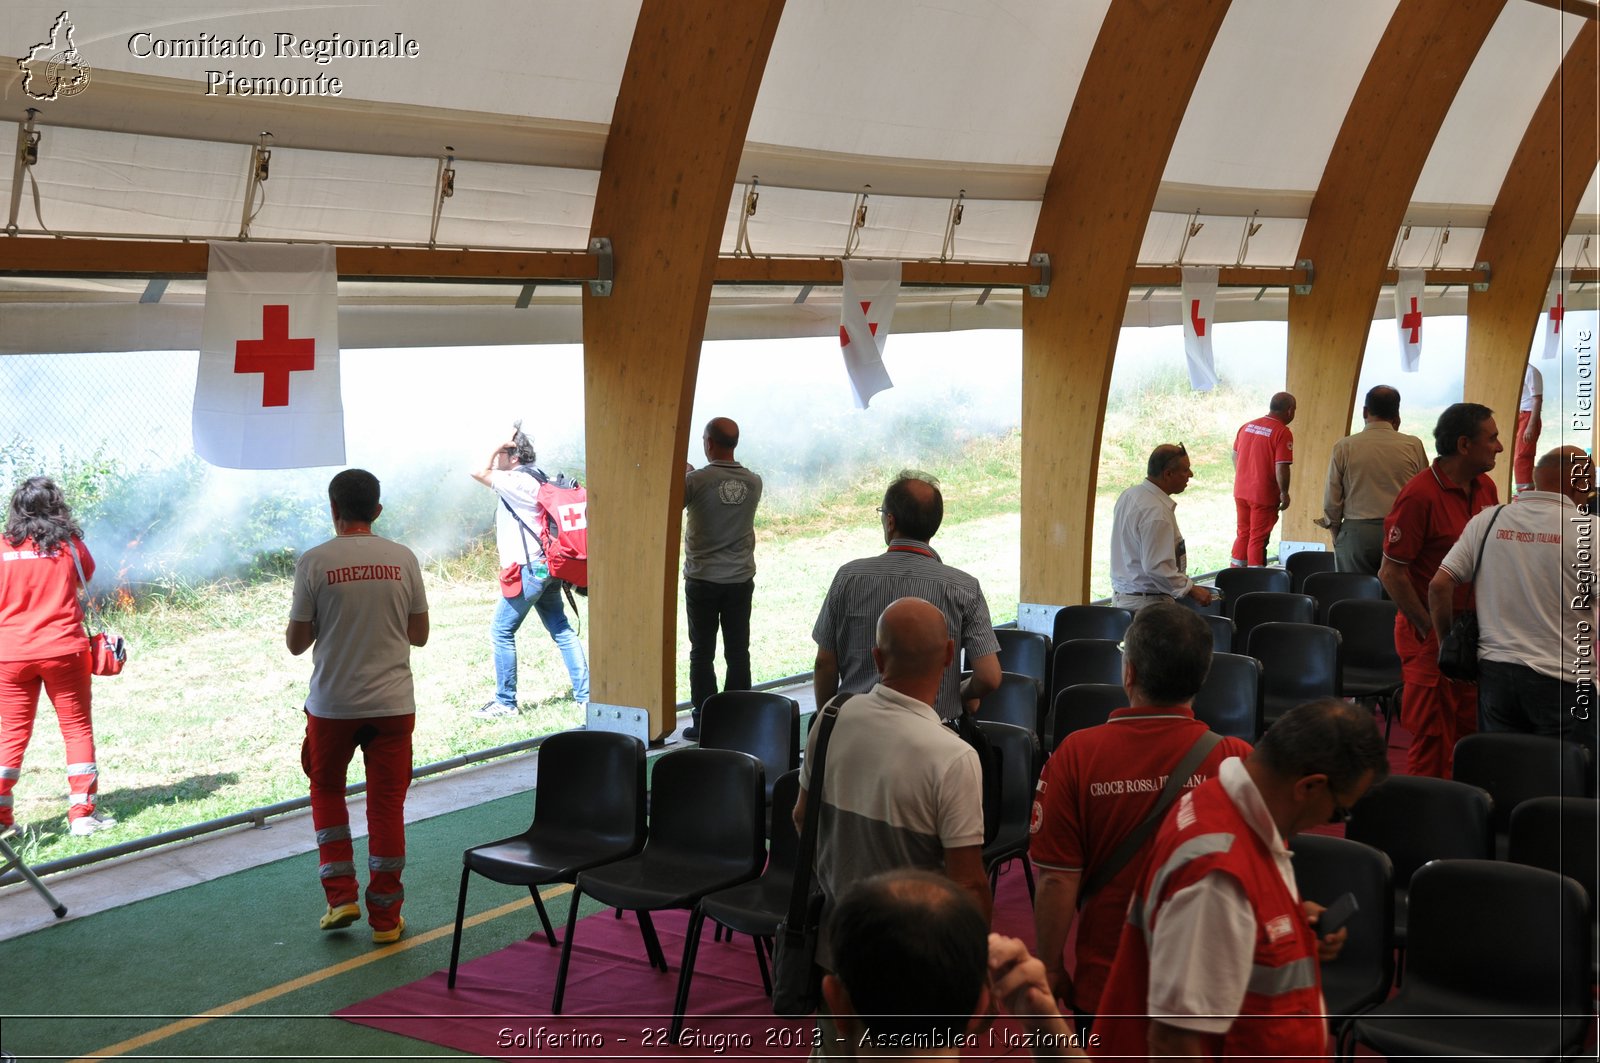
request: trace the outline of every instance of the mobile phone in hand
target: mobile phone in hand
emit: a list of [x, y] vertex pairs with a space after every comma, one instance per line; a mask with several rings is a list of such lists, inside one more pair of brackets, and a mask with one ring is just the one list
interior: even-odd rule
[[1349, 920], [1360, 909], [1354, 893], [1346, 892], [1323, 910], [1313, 930], [1319, 938], [1326, 938], [1345, 926]]

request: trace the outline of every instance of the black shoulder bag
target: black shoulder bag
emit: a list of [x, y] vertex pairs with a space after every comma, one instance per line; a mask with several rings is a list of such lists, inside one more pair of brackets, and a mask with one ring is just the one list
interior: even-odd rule
[[[1479, 627], [1475, 610], [1461, 610], [1454, 615], [1450, 629], [1440, 642], [1438, 664], [1441, 673], [1451, 679], [1461, 681], [1476, 681], [1479, 675], [1478, 658]], [[1494, 525], [1505, 505], [1499, 505], [1491, 518], [1479, 546], [1472, 581], [1477, 581], [1481, 574], [1484, 551]]]

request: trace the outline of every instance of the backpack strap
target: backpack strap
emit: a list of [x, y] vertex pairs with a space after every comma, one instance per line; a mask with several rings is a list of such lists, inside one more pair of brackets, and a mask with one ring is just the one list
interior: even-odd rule
[[810, 766], [810, 786], [806, 788], [807, 804], [801, 829], [789, 902], [788, 917], [791, 926], [799, 927], [804, 924], [812, 883], [814, 859], [820, 815], [827, 746], [841, 707], [855, 694], [840, 693], [819, 710], [820, 719], [816, 724], [816, 740], [809, 754]]

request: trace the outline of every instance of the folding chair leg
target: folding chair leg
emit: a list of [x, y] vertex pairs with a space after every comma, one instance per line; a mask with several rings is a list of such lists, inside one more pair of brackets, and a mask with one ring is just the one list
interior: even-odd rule
[[566, 931], [562, 944], [562, 949], [557, 978], [552, 1001], [551, 1010], [552, 1015], [560, 1014], [570, 959], [571, 948], [577, 922], [581, 891], [575, 884], [571, 897], [571, 906], [569, 910]]
[[447, 978], [447, 989], [455, 987], [464, 918], [464, 909], [471, 872], [471, 868], [464, 865], [458, 895], [458, 901], [454, 926], [450, 960]]
[[670, 1042], [677, 1045], [682, 1032], [692, 974], [705, 917], [702, 909], [697, 904], [691, 914], [686, 931], [684, 949], [675, 999], [674, 1012], [670, 1032]]
[[667, 971], [668, 967], [649, 913], [645, 910], [639, 910], [637, 914], [641, 932], [646, 948], [648, 958], [652, 966], [663, 972]]
[[1035, 907], [1036, 895], [1035, 882], [1031, 867], [1031, 861], [1027, 855], [1023, 854], [1020, 858], [1030, 899], [1030, 908]]
[[37, 891], [51, 909], [56, 919], [64, 918], [67, 913], [67, 907], [59, 901], [15, 851], [7, 841], [0, 839], [0, 856], [4, 857], [4, 864], [0, 866], [0, 874], [15, 868], [36, 892]]
[[529, 890], [549, 945], [554, 948], [558, 943], [546, 910], [543, 904], [538, 885], [529, 885]]
[[768, 939], [753, 935], [752, 941], [762, 981], [764, 994], [770, 998], [772, 994], [772, 985], [766, 955], [769, 944]]

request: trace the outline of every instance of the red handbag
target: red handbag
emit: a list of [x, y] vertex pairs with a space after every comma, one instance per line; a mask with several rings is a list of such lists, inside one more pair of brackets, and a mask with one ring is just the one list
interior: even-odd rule
[[82, 565], [74, 545], [70, 541], [68, 545], [78, 576], [81, 608], [83, 612], [85, 632], [89, 640], [91, 659], [91, 674], [98, 676], [114, 676], [120, 674], [127, 660], [127, 650], [125, 640], [113, 632], [95, 632], [89, 621], [90, 608]]

